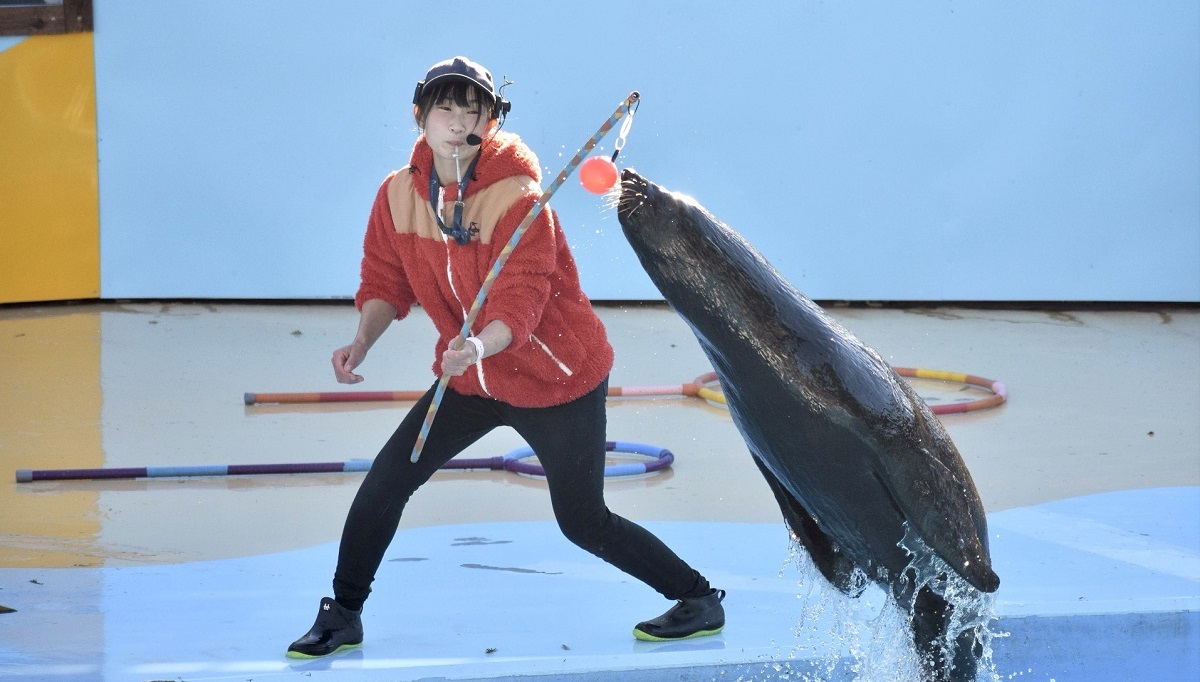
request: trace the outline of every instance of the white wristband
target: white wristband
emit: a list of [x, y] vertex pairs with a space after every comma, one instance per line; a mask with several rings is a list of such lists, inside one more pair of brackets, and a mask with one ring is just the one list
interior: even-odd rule
[[474, 346], [477, 356], [476, 363], [482, 360], [484, 356], [484, 346], [481, 340], [473, 336], [465, 338], [467, 342]]

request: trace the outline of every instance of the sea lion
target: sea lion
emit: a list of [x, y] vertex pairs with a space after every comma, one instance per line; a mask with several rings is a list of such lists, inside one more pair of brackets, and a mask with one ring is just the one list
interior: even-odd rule
[[616, 209], [622, 229], [648, 275], [674, 310], [689, 324], [718, 376], [733, 420], [774, 495], [794, 538], [807, 550], [822, 575], [847, 595], [857, 596], [869, 578], [882, 586], [909, 612], [914, 640], [928, 679], [972, 680], [976, 675], [981, 647], [978, 619], [944, 598], [951, 569], [976, 592], [994, 593], [1000, 580], [991, 567], [985, 514], [975, 485], [957, 449], [929, 407], [880, 356], [789, 283], [744, 238], [689, 197], [668, 191], [626, 168]]

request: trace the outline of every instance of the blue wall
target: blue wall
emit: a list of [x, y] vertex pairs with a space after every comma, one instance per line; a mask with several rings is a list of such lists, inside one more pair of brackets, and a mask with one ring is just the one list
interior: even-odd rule
[[[1200, 3], [1184, 0], [1147, 3], [1038, 0], [799, 2], [652, 2], [624, 0], [588, 4], [531, 2], [430, 4], [206, 0], [97, 0], [95, 8], [103, 297], [341, 298], [354, 294], [367, 209], [385, 173], [405, 163], [416, 132], [410, 117], [412, 87], [430, 63], [461, 52], [517, 82], [505, 91], [515, 105], [506, 127], [525, 136], [551, 178], [631, 89], [644, 97], [621, 161], [660, 183], [692, 195], [756, 244], [776, 267], [814, 299], [1200, 301]], [[580, 262], [586, 290], [593, 299], [658, 299], [621, 234], [614, 211], [572, 182], [554, 200]]]

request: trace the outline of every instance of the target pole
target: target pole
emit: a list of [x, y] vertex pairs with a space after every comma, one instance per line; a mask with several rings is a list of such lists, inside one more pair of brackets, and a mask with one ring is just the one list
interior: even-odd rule
[[[515, 231], [511, 239], [502, 250], [485, 279], [465, 320], [459, 335], [451, 344], [455, 350], [460, 349], [472, 332], [473, 323], [495, 280], [512, 251], [526, 231], [549, 201], [551, 197], [595, 146], [631, 108], [641, 95], [635, 90], [625, 99], [560, 172], [552, 184], [544, 191]], [[413, 449], [411, 459], [414, 463], [418, 461], [450, 377], [444, 374], [439, 379], [438, 385]]]

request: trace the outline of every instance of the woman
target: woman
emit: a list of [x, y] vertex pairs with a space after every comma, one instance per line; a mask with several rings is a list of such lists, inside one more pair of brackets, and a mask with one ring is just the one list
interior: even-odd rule
[[543, 466], [557, 522], [567, 539], [678, 602], [663, 615], [634, 627], [636, 638], [659, 641], [715, 634], [724, 627], [723, 594], [648, 531], [608, 511], [603, 496], [606, 425], [605, 398], [614, 355], [603, 326], [580, 288], [576, 267], [554, 212], [542, 211], [511, 254], [479, 312], [472, 334], [460, 350], [450, 346], [493, 263], [540, 195], [540, 171], [535, 155], [516, 135], [499, 130], [510, 105], [495, 90], [490, 72], [468, 59], [458, 57], [433, 65], [414, 93], [414, 116], [421, 133], [406, 167], [388, 176], [379, 191], [369, 218], [356, 303], [361, 315], [355, 340], [333, 352], [332, 365], [339, 383], [362, 382], [355, 370], [392, 321], [404, 318], [416, 303], [424, 309], [439, 332], [432, 372], [451, 377], [418, 463], [409, 459], [437, 384], [416, 403], [375, 459], [346, 518], [333, 585], [334, 597], [323, 599], [313, 628], [288, 648], [289, 657], [323, 656], [362, 643], [361, 609], [409, 497], [442, 465], [497, 426], [511, 426], [527, 441]]

